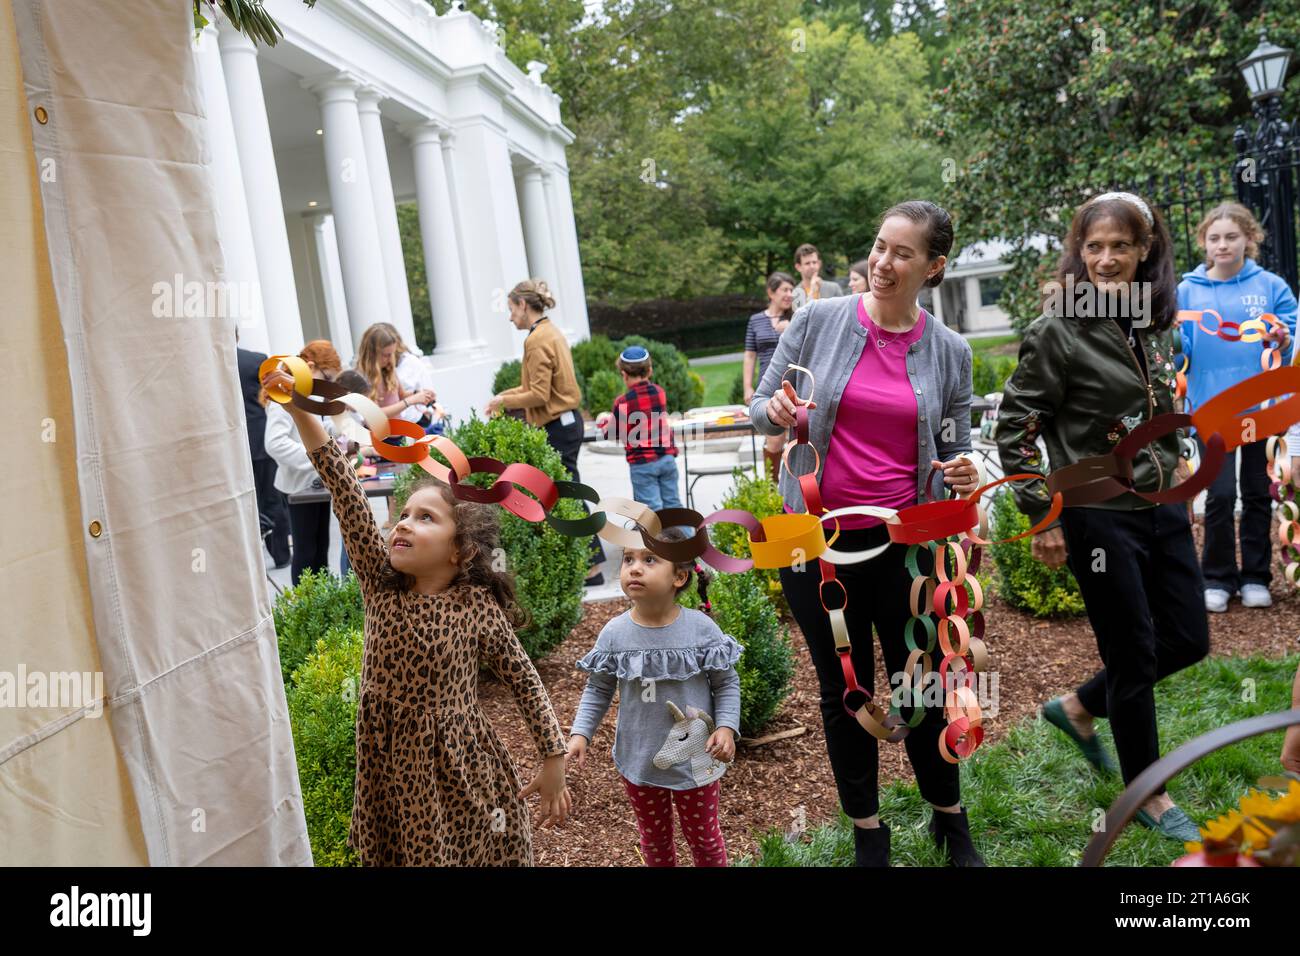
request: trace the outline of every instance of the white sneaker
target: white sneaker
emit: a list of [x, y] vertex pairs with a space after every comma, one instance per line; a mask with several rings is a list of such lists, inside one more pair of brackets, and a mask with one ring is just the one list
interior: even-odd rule
[[1219, 613], [1226, 612], [1230, 595], [1228, 591], [1217, 588], [1207, 588], [1204, 593], [1206, 607], [1207, 611]]
[[1258, 584], [1244, 584], [1241, 589], [1242, 601], [1243, 606], [1250, 608], [1263, 608], [1271, 606], [1272, 602], [1270, 592], [1266, 586]]

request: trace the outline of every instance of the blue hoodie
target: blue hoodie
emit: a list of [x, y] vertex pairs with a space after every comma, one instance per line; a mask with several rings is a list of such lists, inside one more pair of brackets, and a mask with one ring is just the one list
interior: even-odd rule
[[[1293, 340], [1283, 356], [1283, 364], [1290, 364], [1296, 331], [1297, 301], [1282, 277], [1261, 268], [1252, 258], [1246, 258], [1243, 268], [1229, 280], [1209, 278], [1205, 264], [1185, 274], [1177, 290], [1178, 309], [1194, 310], [1213, 309], [1226, 321], [1240, 323], [1265, 313], [1273, 313], [1285, 324]], [[1182, 352], [1188, 358], [1186, 411], [1190, 413], [1221, 392], [1263, 371], [1260, 361], [1262, 344], [1228, 341], [1205, 332], [1193, 321], [1180, 322]], [[1212, 316], [1205, 321], [1212, 327], [1215, 321]]]

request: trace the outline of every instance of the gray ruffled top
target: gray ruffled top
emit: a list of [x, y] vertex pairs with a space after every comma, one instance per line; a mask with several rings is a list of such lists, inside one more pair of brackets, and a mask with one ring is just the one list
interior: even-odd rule
[[650, 628], [636, 623], [628, 611], [611, 620], [603, 629], [594, 648], [575, 665], [590, 674], [570, 732], [592, 740], [618, 690], [619, 704], [613, 755], [618, 772], [635, 784], [681, 790], [704, 786], [720, 778], [727, 768], [702, 751], [714, 727], [729, 727], [739, 735], [740, 683], [734, 666], [744, 649], [702, 611], [682, 607], [671, 624]]

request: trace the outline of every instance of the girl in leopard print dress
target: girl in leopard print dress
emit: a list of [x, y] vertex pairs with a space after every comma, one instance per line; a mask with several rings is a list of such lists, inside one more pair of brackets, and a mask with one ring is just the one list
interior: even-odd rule
[[[356, 729], [356, 780], [349, 842], [365, 866], [533, 865], [527, 796], [540, 793], [542, 827], [563, 822], [572, 804], [564, 779], [566, 743], [542, 682], [514, 632], [528, 617], [515, 598], [512, 578], [491, 566], [499, 528], [493, 506], [457, 501], [447, 486], [428, 477], [414, 484], [386, 545], [350, 463], [322, 428], [320, 417], [288, 405], [310, 458], [328, 489], [365, 606], [365, 642]], [[479, 707], [476, 688], [481, 664], [511, 688], [543, 759], [543, 772], [522, 788], [511, 757]], [[292, 378], [277, 370], [266, 375], [263, 385], [292, 387]]]

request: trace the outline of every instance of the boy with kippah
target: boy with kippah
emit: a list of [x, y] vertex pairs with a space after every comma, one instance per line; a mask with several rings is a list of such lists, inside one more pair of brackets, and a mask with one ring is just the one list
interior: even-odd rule
[[615, 434], [624, 444], [635, 500], [654, 510], [682, 507], [678, 492], [677, 451], [667, 416], [665, 391], [650, 380], [653, 371], [650, 355], [644, 347], [634, 345], [624, 349], [616, 363], [628, 391], [614, 399], [612, 411], [601, 413], [596, 424], [608, 435], [611, 420], [615, 422]]

